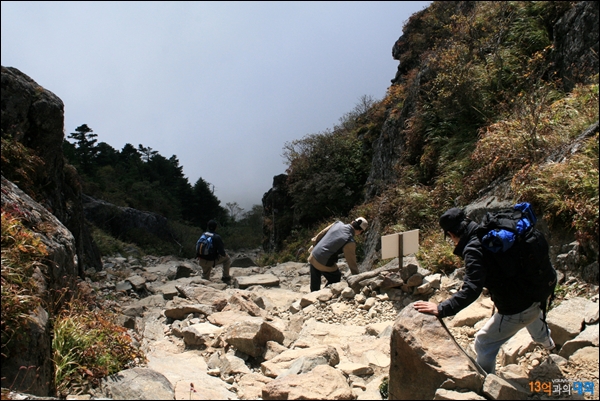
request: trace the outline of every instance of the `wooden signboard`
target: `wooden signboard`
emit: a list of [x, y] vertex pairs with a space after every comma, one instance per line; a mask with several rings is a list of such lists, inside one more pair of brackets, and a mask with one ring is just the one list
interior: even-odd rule
[[382, 259], [386, 259], [398, 257], [402, 258], [404, 256], [417, 253], [419, 249], [419, 229], [401, 233], [397, 233], [384, 236], [381, 237], [382, 247], [381, 249]]

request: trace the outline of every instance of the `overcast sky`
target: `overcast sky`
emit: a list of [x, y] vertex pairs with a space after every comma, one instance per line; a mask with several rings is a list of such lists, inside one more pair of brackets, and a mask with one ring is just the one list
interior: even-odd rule
[[392, 46], [401, 35], [404, 24], [411, 15], [427, 7], [430, 1], [361, 2], [53, 2], [1, 1], [1, 65], [18, 69], [61, 98], [65, 105], [65, 138], [83, 123], [93, 129], [98, 141], [107, 143], [119, 152], [126, 143], [150, 147], [168, 159], [175, 154], [191, 186], [201, 177], [212, 185], [221, 204], [236, 202], [247, 211], [271, 188], [273, 176], [284, 173], [286, 168], [282, 154], [285, 143], [332, 128], [344, 114], [351, 111], [364, 94], [379, 100], [384, 96], [399, 63], [391, 55]]

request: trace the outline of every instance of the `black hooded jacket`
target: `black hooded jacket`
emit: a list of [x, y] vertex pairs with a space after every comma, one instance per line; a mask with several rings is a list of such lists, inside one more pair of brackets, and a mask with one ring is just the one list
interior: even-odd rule
[[491, 253], [483, 248], [476, 234], [478, 224], [470, 221], [453, 253], [465, 260], [465, 273], [461, 290], [448, 299], [438, 305], [438, 312], [440, 318], [454, 315], [475, 301], [481, 293], [484, 287], [488, 289], [492, 299], [499, 313], [506, 315], [518, 314], [531, 306], [532, 302], [523, 292], [515, 278], [503, 277], [493, 258]]

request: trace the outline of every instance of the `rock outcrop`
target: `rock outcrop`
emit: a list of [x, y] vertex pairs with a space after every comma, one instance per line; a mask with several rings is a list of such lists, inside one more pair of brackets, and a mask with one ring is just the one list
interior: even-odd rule
[[292, 200], [287, 189], [287, 174], [281, 174], [273, 177], [273, 182], [272, 187], [268, 192], [263, 195], [262, 202], [264, 212], [263, 232], [264, 236], [263, 249], [269, 252], [280, 249], [282, 242], [291, 232], [293, 224], [293, 219]]
[[163, 241], [170, 241], [174, 237], [168, 227], [166, 218], [156, 213], [142, 211], [127, 207], [120, 207], [105, 201], [91, 197], [86, 195], [82, 195], [84, 215], [86, 219], [105, 231], [118, 238], [124, 238], [135, 237], [136, 231], [138, 234], [142, 232], [146, 235], [151, 235]]
[[564, 90], [571, 91], [577, 82], [590, 83], [587, 78], [598, 72], [599, 66], [598, 62], [599, 46], [599, 28], [598, 24], [599, 16], [599, 4], [595, 1], [580, 1], [573, 8], [566, 12], [564, 16], [558, 20], [554, 26], [554, 42], [556, 67], [558, 74], [563, 80]]
[[3, 137], [7, 136], [22, 144], [41, 160], [42, 165], [24, 177], [16, 166], [3, 166], [3, 175], [57, 217], [71, 232], [75, 239], [77, 255], [80, 269], [78, 272], [82, 277], [84, 268], [101, 268], [100, 255], [92, 239], [84, 219], [80, 188], [76, 171], [65, 163], [62, 147], [64, 136], [64, 106], [62, 101], [53, 93], [45, 89], [25, 74], [15, 68], [1, 66], [1, 125]]

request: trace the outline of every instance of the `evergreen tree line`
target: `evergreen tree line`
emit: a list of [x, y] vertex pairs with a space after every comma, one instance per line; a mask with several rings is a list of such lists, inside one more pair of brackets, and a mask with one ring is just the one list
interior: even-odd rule
[[87, 124], [83, 124], [67, 136], [72, 142], [65, 139], [63, 143], [63, 151], [68, 162], [77, 168], [82, 181], [82, 190], [87, 195], [104, 200], [119, 206], [157, 213], [172, 221], [203, 229], [207, 228], [207, 222], [212, 219], [217, 220], [225, 233], [231, 238], [226, 245], [233, 248], [259, 246], [262, 235], [262, 206], [256, 205], [249, 211], [244, 213], [237, 203], [227, 203], [225, 208], [214, 194], [213, 186], [202, 178], [198, 179], [192, 187], [183, 173], [183, 168], [175, 155], [166, 158], [150, 147], [139, 144], [137, 148], [128, 142], [119, 152], [105, 142], [98, 142], [97, 135]]

